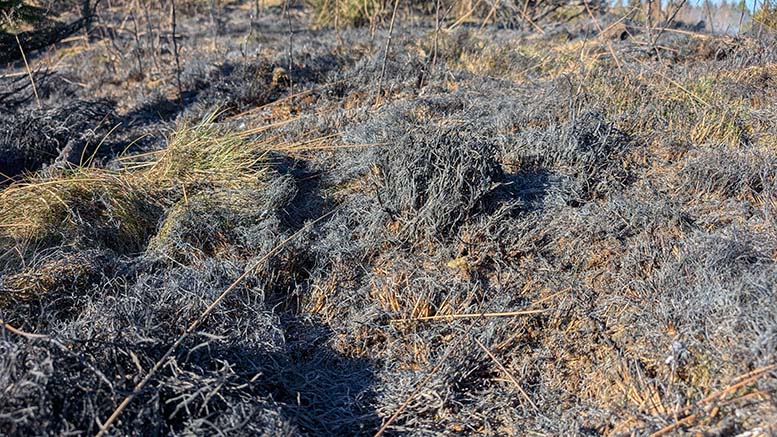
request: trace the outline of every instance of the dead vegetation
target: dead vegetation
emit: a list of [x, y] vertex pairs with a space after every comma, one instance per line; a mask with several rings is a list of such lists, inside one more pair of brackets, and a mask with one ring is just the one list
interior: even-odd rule
[[[181, 4], [181, 88], [176, 85], [170, 40], [126, 31], [118, 9], [105, 8], [100, 18], [110, 34], [93, 33], [89, 43], [38, 54], [32, 66], [52, 62], [47, 78], [39, 83], [41, 104], [17, 94], [0, 118], [0, 160], [9, 176], [0, 194], [0, 433], [15, 435], [97, 434], [104, 427], [108, 435], [473, 435], [766, 435], [777, 432], [777, 197], [777, 45], [767, 32], [718, 37], [675, 27], [610, 37], [623, 16], [585, 14], [561, 27], [537, 20], [543, 31], [505, 28], [501, 9], [490, 15], [485, 1], [446, 16], [440, 28], [412, 17], [435, 10], [401, 11], [386, 55], [387, 23], [377, 20], [361, 28], [338, 12], [338, 26], [322, 27], [322, 11], [269, 5], [263, 10], [249, 1]], [[151, 10], [138, 23], [164, 21]]]

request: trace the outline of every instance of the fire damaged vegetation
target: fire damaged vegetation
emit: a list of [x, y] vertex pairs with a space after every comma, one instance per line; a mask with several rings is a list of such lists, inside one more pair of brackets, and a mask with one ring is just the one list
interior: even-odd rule
[[29, 112], [4, 115], [0, 124], [0, 171], [6, 178], [12, 178], [26, 172], [33, 172], [47, 165], [70, 163], [76, 165], [85, 164], [94, 159], [100, 152], [101, 141], [108, 132], [115, 118], [112, 103], [105, 101], [92, 102], [88, 101], [74, 101], [53, 109], [33, 110]]
[[[338, 11], [351, 3], [257, 10], [252, 2], [181, 4], [178, 72], [170, 39], [152, 33], [164, 17], [135, 6], [139, 32], [126, 32], [120, 11], [106, 6], [99, 18], [110, 34], [92, 33], [88, 43], [33, 55], [33, 63], [57, 60], [36, 99], [29, 88], [0, 104], [0, 164], [6, 177], [0, 196], [0, 433], [11, 435], [97, 434], [116, 435], [470, 435], [767, 434], [777, 432], [777, 136], [777, 54], [772, 37], [701, 35], [679, 27], [616, 38], [607, 36], [620, 16], [597, 16], [599, 27], [587, 18], [539, 33], [505, 28], [506, 8], [460, 14], [448, 3], [440, 30], [400, 9], [388, 53], [384, 28], [391, 4], [362, 2], [353, 17]], [[532, 2], [531, 19], [561, 13], [554, 3]], [[30, 77], [24, 65], [11, 66], [9, 78]], [[417, 13], [434, 13], [434, 8], [419, 4]], [[224, 15], [203, 21], [203, 13]]]

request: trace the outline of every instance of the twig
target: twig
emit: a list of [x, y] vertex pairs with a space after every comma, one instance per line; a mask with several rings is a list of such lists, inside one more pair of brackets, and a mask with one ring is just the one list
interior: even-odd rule
[[[157, 72], [161, 71], [160, 63], [159, 58], [161, 51], [157, 50], [154, 40], [154, 30], [152, 25], [150, 12], [149, 8], [150, 2], [143, 1], [144, 9], [144, 14], [146, 22], [147, 36], [148, 43], [152, 56], [151, 55], [154, 65]], [[159, 36], [157, 31], [157, 33], [157, 39]]]
[[757, 380], [769, 372], [777, 368], [777, 364], [765, 366], [735, 378], [734, 381], [739, 381], [722, 390], [714, 393], [704, 398], [693, 405], [686, 407], [678, 415], [689, 415], [670, 424], [650, 435], [650, 437], [659, 437], [672, 431], [679, 426], [695, 421], [698, 417], [698, 413], [689, 414], [692, 410], [726, 395]]
[[25, 53], [23, 49], [18, 35], [15, 35], [15, 38], [22, 56], [24, 62], [25, 68], [29, 77], [38, 108], [42, 110], [42, 105], [38, 94], [36, 84], [35, 86], [34, 78], [26, 57]]
[[140, 39], [139, 35], [138, 22], [136, 13], [139, 9], [138, 1], [136, 0], [133, 5], [131, 14], [133, 25], [133, 34], [135, 42], [136, 48], [136, 59], [138, 66], [138, 72], [141, 79], [145, 77], [145, 75], [142, 60], [142, 51]]
[[433, 50], [432, 67], [436, 67], [438, 52], [439, 35], [440, 27], [440, 0], [436, 0], [435, 25], [435, 29], [433, 46]]
[[536, 24], [529, 16], [527, 12], [528, 8], [528, 0], [526, 0], [523, 8], [520, 12], [522, 17], [530, 24], [542, 34], [545, 34], [545, 31]]
[[750, 378], [754, 376], [759, 375], [770, 370], [777, 368], [777, 364], [773, 364], [764, 366], [734, 378], [731, 382], [735, 383], [744, 379]]
[[488, 22], [495, 13], [499, 3], [499, 0], [495, 0], [493, 6], [486, 17], [485, 18], [480, 28], [481, 32], [484, 29]]
[[474, 313], [429, 316], [414, 318], [392, 319], [391, 322], [423, 321], [451, 320], [484, 317], [484, 318], [503, 317], [511, 317], [523, 315], [539, 314], [549, 311], [546, 309], [537, 309], [533, 310], [522, 310], [507, 312]]
[[101, 426], [95, 437], [101, 437], [105, 435], [108, 430], [122, 412], [140, 392], [167, 360], [191, 333], [195, 331], [210, 313], [244, 280], [259, 266], [308, 229], [325, 218], [335, 213], [340, 208], [338, 207], [314, 220], [308, 223], [276, 246], [258, 260], [246, 268], [244, 272], [227, 287], [187, 328], [155, 363], [143, 379], [135, 386], [133, 390], [119, 405]]
[[174, 54], [176, 65], [176, 75], [177, 85], [179, 97], [179, 104], [183, 106], [183, 95], [181, 83], [181, 72], [179, 56], [177, 40], [176, 35], [176, 13], [175, 0], [171, 0], [171, 11], [172, 37], [174, 50]]
[[0, 326], [2, 329], [17, 335], [30, 339], [46, 339], [49, 337], [46, 335], [30, 333], [18, 329], [0, 319]]
[[686, 93], [695, 100], [707, 107], [711, 106], [709, 103], [674, 80], [668, 77], [659, 71], [656, 71], [656, 73], [667, 81], [681, 90]]
[[293, 30], [291, 18], [290, 13], [290, 0], [286, 0], [285, 6], [289, 32], [289, 36], [288, 59], [289, 63], [288, 67], [289, 87], [289, 96], [292, 96], [294, 94], [293, 67]]
[[473, 14], [482, 1], [483, 0], [478, 0], [470, 9], [470, 10], [460, 17], [459, 18], [459, 19], [446, 29], [446, 32], [450, 32], [457, 27], [468, 18], [469, 18], [469, 16]]
[[[681, 0], [680, 4], [677, 7], [665, 24], [665, 25], [660, 28], [658, 34], [655, 39], [654, 44], [658, 42], [658, 41], [665, 31], [670, 30], [669, 26], [674, 20], [676, 16], [685, 4], [687, 0]], [[673, 31], [677, 29], [671, 29]], [[681, 34], [684, 31], [680, 31]]]
[[389, 32], [386, 43], [382, 63], [381, 71], [379, 79], [378, 95], [376, 100], [376, 104], [377, 104], [382, 94], [383, 81], [384, 79], [387, 63], [388, 56], [392, 39], [393, 32], [399, 0], [395, 0], [393, 7], [392, 15], [389, 28]]
[[216, 14], [218, 7], [218, 3], [214, 0], [210, 0], [209, 9], [209, 18], [211, 27], [212, 37], [212, 50], [217, 51], [218, 49], [217, 39], [218, 35], [218, 23], [216, 18]]
[[710, 25], [710, 31], [713, 35], [715, 34], [715, 30], [712, 12], [709, 0], [705, 0], [705, 8], [708, 16], [708, 20]]
[[671, 424], [654, 433], [650, 434], [650, 437], [659, 437], [668, 433], [672, 431], [678, 427], [695, 421], [698, 416], [697, 414], [692, 414], [674, 422]]
[[512, 375], [492, 353], [476, 338], [474, 340], [478, 345], [494, 362], [515, 386], [522, 395], [535, 411], [540, 411], [536, 405]]
[[[588, 4], [588, 0], [583, 0], [584, 5], [586, 10], [593, 21], [599, 33], [599, 35], [603, 35], [603, 31], [598, 21], [593, 14]], [[609, 40], [607, 40], [606, 44], [619, 70], [622, 70], [621, 64]]]
[[[699, 401], [695, 406], [697, 407], [700, 405], [710, 402], [754, 381], [761, 377], [768, 372], [777, 368], [777, 364], [773, 364], [761, 368], [747, 374], [734, 379], [735, 381], [739, 381], [722, 390], [712, 394]], [[689, 406], [684, 409], [685, 412], [690, 411], [693, 407]]]
[[340, 46], [343, 42], [339, 31], [339, 0], [335, 0], [334, 22], [334, 28], [336, 37]]

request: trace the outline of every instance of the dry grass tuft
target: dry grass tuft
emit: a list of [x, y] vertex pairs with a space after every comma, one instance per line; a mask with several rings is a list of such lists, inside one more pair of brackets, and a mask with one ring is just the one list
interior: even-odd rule
[[154, 229], [160, 204], [140, 181], [123, 173], [91, 168], [78, 168], [65, 171], [49, 179], [35, 178], [12, 185], [0, 194], [0, 241], [21, 247], [37, 246], [41, 245], [48, 246], [65, 243], [78, 243], [78, 239], [85, 238], [121, 252], [137, 250], [142, 247], [146, 238]]
[[181, 127], [170, 139], [166, 149], [150, 155], [150, 159], [142, 162], [136, 158], [124, 160], [122, 169], [116, 171], [91, 167], [70, 167], [49, 176], [34, 176], [10, 186], [0, 193], [0, 242], [7, 247], [15, 247], [17, 253], [24, 254], [31, 248], [49, 247], [61, 244], [104, 247], [123, 253], [140, 251], [144, 249], [151, 235], [155, 234], [162, 212], [179, 199], [197, 195], [207, 189], [249, 184], [258, 189], [266, 153], [262, 144], [249, 140], [246, 134], [225, 132], [214, 124], [215, 112], [196, 125]]

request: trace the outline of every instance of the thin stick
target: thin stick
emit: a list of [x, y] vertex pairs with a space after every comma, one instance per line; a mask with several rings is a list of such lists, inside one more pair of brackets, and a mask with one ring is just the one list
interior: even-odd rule
[[[150, 13], [149, 8], [150, 2], [143, 1], [144, 10], [144, 14], [146, 22], [147, 36], [148, 43], [150, 50], [152, 59], [157, 72], [161, 71], [159, 60], [159, 56], [161, 55], [161, 51], [157, 51], [154, 40], [154, 30], [152, 25]], [[158, 32], [157, 37], [158, 39]]]
[[46, 339], [49, 337], [46, 335], [30, 333], [18, 329], [0, 319], [0, 326], [4, 330], [6, 330], [14, 334], [30, 339]]
[[742, 6], [739, 20], [737, 30], [737, 37], [740, 34], [744, 17], [744, 13], [746, 8], [745, 4], [743, 2]]
[[541, 28], [531, 19], [527, 13], [528, 7], [528, 0], [526, 0], [523, 8], [520, 12], [522, 17], [530, 24], [542, 34], [545, 34], [545, 31]]
[[697, 419], [698, 415], [696, 414], [692, 414], [681, 419], [669, 425], [654, 433], [650, 434], [650, 437], [659, 437], [668, 433], [672, 431], [676, 428], [683, 425], [693, 422]]
[[25, 53], [23, 49], [18, 35], [15, 35], [15, 38], [22, 56], [26, 70], [30, 80], [38, 108], [42, 110], [42, 105], [38, 94], [33, 75], [27, 60]]
[[[593, 21], [599, 33], [599, 35], [603, 35], [603, 30], [598, 21], [593, 14], [588, 4], [588, 0], [583, 0], [584, 5], [587, 12]], [[606, 44], [619, 70], [622, 70], [621, 64], [609, 40], [606, 40]]]
[[471, 9], [459, 18], [459, 19], [446, 29], [446, 32], [450, 32], [457, 27], [468, 18], [469, 18], [469, 16], [473, 14], [482, 1], [483, 0], [479, 0], [470, 8]]
[[314, 225], [337, 211], [339, 207], [308, 223], [276, 246], [256, 262], [252, 264], [213, 301], [188, 327], [156, 362], [143, 379], [137, 384], [133, 390], [120, 404], [109, 417], [101, 426], [99, 431], [95, 437], [102, 437], [121, 413], [139, 393], [168, 359], [189, 335], [196, 330], [205, 319], [218, 305], [222, 301], [244, 280], [260, 265], [278, 252], [290, 242]]
[[715, 30], [712, 12], [709, 0], [705, 0], [705, 7], [710, 25], [710, 31], [713, 35], [715, 34]]
[[290, 13], [290, 0], [286, 0], [285, 6], [288, 24], [289, 34], [288, 60], [289, 62], [288, 68], [289, 86], [289, 96], [292, 96], [294, 94], [293, 69], [293, 28]]
[[143, 57], [139, 33], [137, 15], [136, 13], [139, 9], [138, 1], [136, 0], [133, 5], [131, 14], [133, 25], [133, 34], [135, 42], [136, 62], [137, 60], [139, 76], [142, 80], [145, 76], [142, 60], [142, 55]]
[[[658, 42], [659, 39], [663, 34], [667, 30], [671, 31], [675, 31], [677, 29], [669, 29], [668, 26], [672, 23], [679, 12], [685, 4], [687, 0], [682, 0], [675, 10], [664, 25], [660, 28], [658, 34], [654, 40], [654, 44]], [[677, 33], [681, 33], [684, 31], [680, 31]]]
[[[706, 397], [694, 404], [683, 409], [680, 413], [680, 415], [688, 414], [693, 409], [710, 402], [742, 387], [754, 382], [770, 371], [777, 368], [777, 364], [765, 366], [735, 378], [734, 381], [740, 381], [722, 390], [714, 393]], [[695, 420], [699, 414], [691, 414], [681, 419], [676, 421], [650, 435], [650, 437], [658, 437], [667, 434], [679, 426]]]
[[539, 314], [549, 311], [546, 309], [537, 309], [535, 310], [523, 310], [507, 312], [475, 313], [456, 314], [446, 315], [438, 315], [414, 318], [394, 319], [390, 320], [393, 322], [422, 321], [428, 321], [449, 320], [473, 318], [484, 317], [484, 318], [503, 317], [510, 317], [524, 315]]
[[[740, 381], [722, 390], [712, 394], [699, 401], [695, 406], [698, 406], [709, 402], [725, 395], [739, 388], [755, 381], [771, 370], [774, 370], [777, 365], [770, 365], [749, 373], [753, 376], [746, 377]], [[683, 410], [686, 412], [690, 411], [694, 407], [687, 407]], [[745, 376], [742, 376], [734, 380], [740, 379]]]
[[707, 107], [712, 106], [700, 97], [683, 86], [679, 83], [672, 79], [668, 77], [659, 71], [656, 71], [657, 74], [666, 80], [670, 83], [678, 88], [703, 105]]
[[440, 0], [436, 0], [435, 24], [435, 29], [433, 46], [433, 50], [432, 67], [436, 67], [438, 52], [439, 35], [440, 27]]
[[694, 38], [705, 39], [712, 39], [716, 37], [709, 35], [707, 35], [695, 32], [682, 30], [680, 29], [662, 28], [661, 30], [664, 32], [675, 33], [689, 36]]
[[180, 64], [178, 47], [176, 35], [176, 13], [175, 0], [171, 0], [171, 11], [172, 33], [172, 37], [174, 50], [174, 54], [176, 65], [176, 75], [177, 85], [179, 97], [179, 104], [183, 105], [183, 95], [181, 81], [181, 71]]
[[334, 28], [336, 37], [340, 46], [343, 42], [339, 31], [339, 0], [335, 0], [334, 22]]
[[744, 379], [750, 378], [776, 368], [777, 368], [777, 364], [773, 364], [764, 366], [734, 378], [731, 382], [735, 383]]
[[382, 94], [383, 81], [384, 79], [388, 56], [392, 39], [393, 32], [399, 0], [395, 0], [393, 7], [392, 16], [390, 23], [389, 32], [385, 47], [384, 56], [383, 58], [379, 82], [378, 94], [376, 104], [380, 98]]
[[249, 39], [253, 36], [256, 25], [256, 21], [258, 17], [259, 9], [258, 0], [255, 3], [255, 7], [249, 15], [249, 30], [246, 34], [243, 40], [241, 47], [241, 53], [245, 62], [247, 57], [247, 50]]
[[494, 362], [515, 386], [522, 395], [535, 411], [540, 411], [536, 405], [512, 375], [492, 353], [476, 338], [473, 339], [478, 345]]
[[499, 0], [495, 0], [493, 6], [484, 20], [481, 26], [480, 30], [482, 31], [485, 27], [490, 19], [495, 13], [499, 3]]

